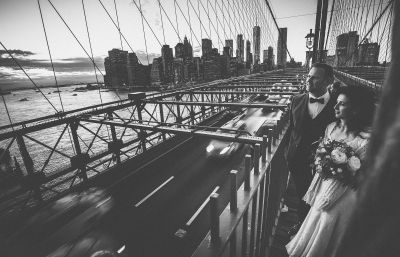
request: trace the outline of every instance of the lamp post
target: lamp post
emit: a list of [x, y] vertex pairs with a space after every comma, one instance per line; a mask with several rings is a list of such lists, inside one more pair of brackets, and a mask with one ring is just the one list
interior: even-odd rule
[[[314, 39], [315, 35], [312, 31], [312, 29], [310, 29], [310, 33], [306, 35], [306, 46], [308, 50], [306, 53], [306, 57], [307, 63], [306, 61], [307, 69], [310, 65], [310, 59], [311, 59], [313, 55], [311, 49], [313, 48], [314, 44]], [[314, 60], [311, 61], [314, 62]]]

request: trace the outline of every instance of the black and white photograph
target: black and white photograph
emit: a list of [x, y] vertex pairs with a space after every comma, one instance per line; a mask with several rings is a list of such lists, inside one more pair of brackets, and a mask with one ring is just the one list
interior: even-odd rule
[[400, 141], [400, 0], [0, 0], [0, 257], [400, 257]]

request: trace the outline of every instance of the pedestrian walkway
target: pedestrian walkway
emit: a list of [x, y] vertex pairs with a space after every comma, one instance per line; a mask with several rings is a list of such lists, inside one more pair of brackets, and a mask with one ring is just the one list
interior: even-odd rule
[[275, 234], [270, 254], [271, 257], [287, 257], [288, 255], [286, 251], [285, 246], [289, 241], [289, 237], [288, 237], [287, 233], [290, 227], [291, 227], [297, 223], [297, 212], [298, 200], [296, 194], [295, 187], [293, 179], [289, 178], [289, 184], [284, 196], [284, 203], [287, 207], [287, 209], [283, 207], [278, 221], [278, 225]]

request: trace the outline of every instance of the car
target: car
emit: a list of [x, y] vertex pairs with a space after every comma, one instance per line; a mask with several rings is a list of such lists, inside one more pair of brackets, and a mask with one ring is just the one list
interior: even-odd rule
[[[208, 158], [219, 159], [226, 159], [230, 157], [242, 147], [243, 143], [214, 139], [210, 141], [210, 142], [206, 148], [206, 153]], [[246, 135], [250, 134], [246, 130], [246, 125], [244, 121], [240, 120], [240, 116], [229, 122], [216, 131], [218, 132], [234, 134], [237, 136]]]

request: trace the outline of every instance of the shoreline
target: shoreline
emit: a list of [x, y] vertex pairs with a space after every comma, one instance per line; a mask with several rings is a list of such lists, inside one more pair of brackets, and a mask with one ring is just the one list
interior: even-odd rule
[[[89, 84], [93, 85], [94, 84], [100, 84], [102, 89], [104, 89], [104, 83], [102, 82], [96, 83], [98, 82], [90, 82], [90, 83], [83, 82], [81, 83], [71, 83], [58, 85], [59, 88], [73, 86], [85, 86]], [[1, 89], [0, 87], [0, 92], [10, 92], [26, 90], [37, 90], [37, 88], [36, 87], [28, 86], [26, 87], [21, 87], [10, 89]], [[47, 88], [53, 88], [57, 89], [57, 86], [55, 85], [50, 85], [48, 86], [41, 86], [37, 87], [40, 89]]]

